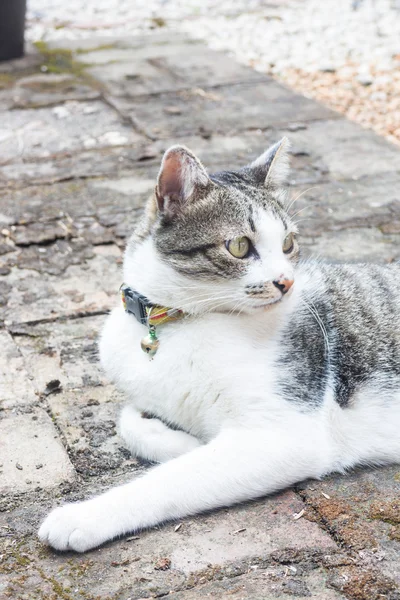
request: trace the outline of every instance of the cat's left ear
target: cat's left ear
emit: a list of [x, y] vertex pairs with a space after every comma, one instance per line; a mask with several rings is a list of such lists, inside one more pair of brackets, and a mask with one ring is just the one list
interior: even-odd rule
[[289, 161], [288, 152], [290, 145], [289, 139], [285, 137], [272, 146], [261, 155], [253, 162], [244, 169], [252, 178], [257, 185], [270, 185], [278, 187], [286, 182], [289, 170]]

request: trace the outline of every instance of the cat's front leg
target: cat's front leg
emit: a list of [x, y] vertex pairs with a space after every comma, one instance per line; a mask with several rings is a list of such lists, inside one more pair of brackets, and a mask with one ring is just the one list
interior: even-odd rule
[[123, 439], [127, 447], [133, 455], [155, 462], [163, 462], [175, 458], [196, 448], [200, 445], [199, 440], [193, 436], [181, 431], [174, 430], [170, 428], [157, 418], [143, 418], [141, 414], [131, 406], [126, 406], [121, 413], [119, 421], [118, 433]]
[[228, 429], [223, 431], [210, 443], [154, 468], [141, 477], [128, 484], [114, 489], [96, 498], [82, 503], [66, 505], [53, 511], [42, 524], [39, 533], [41, 540], [60, 550], [72, 550], [84, 552], [118, 536], [159, 524], [165, 521], [259, 497], [290, 485], [305, 478], [320, 476], [332, 469], [332, 458], [326, 437], [318, 426], [310, 425], [304, 428], [300, 422], [294, 427], [285, 426]]

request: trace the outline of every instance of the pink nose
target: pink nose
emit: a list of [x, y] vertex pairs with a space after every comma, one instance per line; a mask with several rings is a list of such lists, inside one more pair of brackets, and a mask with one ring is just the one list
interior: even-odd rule
[[283, 278], [283, 277], [278, 280], [274, 280], [273, 283], [282, 293], [282, 294], [286, 294], [292, 286], [294, 284], [294, 280], [293, 279]]

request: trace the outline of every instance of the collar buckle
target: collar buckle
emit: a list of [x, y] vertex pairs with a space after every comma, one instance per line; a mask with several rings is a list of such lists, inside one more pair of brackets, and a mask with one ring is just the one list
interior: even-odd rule
[[129, 313], [134, 315], [137, 320], [142, 324], [146, 325], [148, 321], [148, 314], [146, 308], [149, 308], [153, 306], [146, 297], [140, 294], [125, 284], [121, 284], [120, 291], [121, 297], [125, 311]]

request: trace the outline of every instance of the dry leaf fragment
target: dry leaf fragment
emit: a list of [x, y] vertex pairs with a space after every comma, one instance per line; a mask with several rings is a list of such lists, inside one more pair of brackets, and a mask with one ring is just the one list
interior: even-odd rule
[[[126, 566], [130, 563], [130, 559], [127, 558], [122, 561], [118, 562], [119, 561], [113, 561], [111, 562], [111, 566], [116, 567], [122, 566]], [[139, 559], [133, 559], [135, 560], [131, 562], [133, 562]]]
[[164, 108], [164, 112], [171, 115], [178, 115], [182, 114], [182, 110], [180, 107], [176, 106], [169, 106]]
[[214, 101], [218, 102], [222, 100], [222, 97], [219, 95], [205, 90], [201, 88], [192, 88], [194, 89], [190, 90], [191, 94], [197, 96], [199, 96], [208, 100]]
[[161, 558], [155, 563], [154, 568], [155, 570], [159, 570], [164, 571], [170, 569], [171, 565], [171, 560], [168, 558], [164, 557], [162, 558]]
[[302, 509], [299, 513], [295, 513], [293, 516], [293, 519], [296, 520], [301, 519], [299, 518], [303, 517], [304, 513], [305, 513], [305, 509]]

